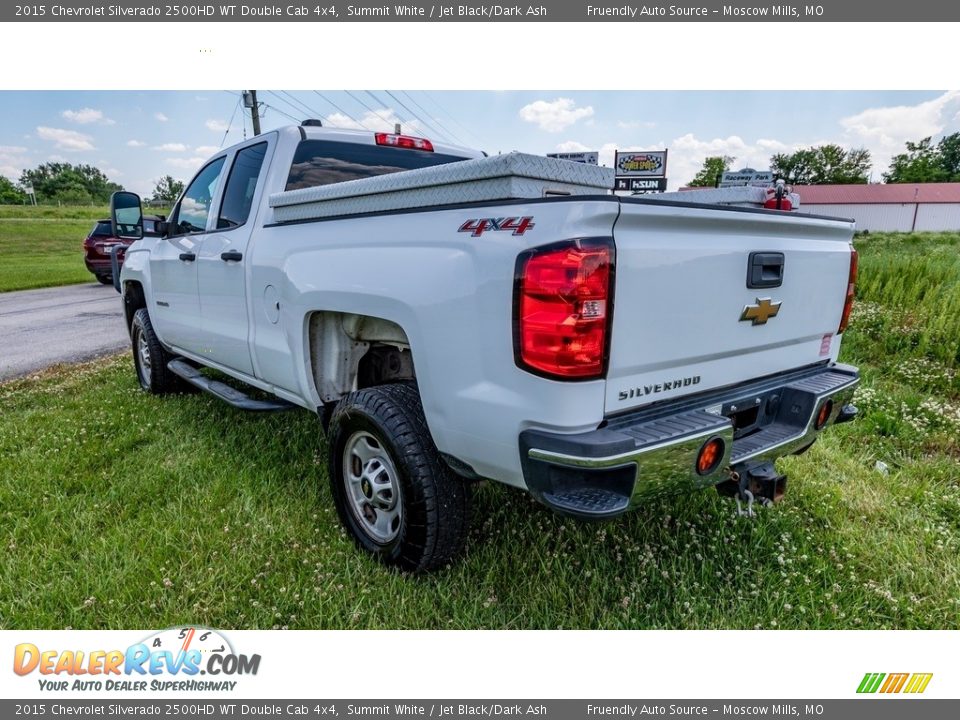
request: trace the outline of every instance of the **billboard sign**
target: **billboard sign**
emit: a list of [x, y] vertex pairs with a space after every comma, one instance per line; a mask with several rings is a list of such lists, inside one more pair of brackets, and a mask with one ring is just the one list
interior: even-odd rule
[[599, 151], [585, 151], [583, 152], [574, 152], [548, 153], [547, 156], [548, 157], [576, 162], [592, 165], [598, 165]]
[[636, 194], [658, 192], [664, 192], [667, 187], [667, 178], [643, 178], [617, 177], [615, 180], [615, 191], [626, 191]]
[[667, 156], [667, 150], [656, 150], [652, 151], [617, 151], [615, 158], [615, 172], [617, 177], [632, 177], [661, 178], [666, 176]]
[[738, 171], [727, 171], [722, 174], [719, 188], [740, 187], [771, 187], [774, 183], [774, 175], [770, 170], [760, 171], [749, 168]]

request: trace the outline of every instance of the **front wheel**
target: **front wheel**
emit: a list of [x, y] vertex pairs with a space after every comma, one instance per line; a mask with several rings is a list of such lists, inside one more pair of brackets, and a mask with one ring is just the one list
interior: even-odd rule
[[463, 550], [469, 528], [470, 488], [464, 480], [451, 471], [441, 457], [428, 430], [417, 390], [411, 385], [397, 384], [369, 388], [345, 395], [332, 414], [329, 433], [329, 473], [332, 492], [339, 516], [358, 544], [386, 564], [414, 572], [434, 570], [447, 564]]
[[167, 364], [172, 357], [162, 346], [154, 331], [146, 308], [140, 308], [134, 314], [131, 326], [131, 335], [134, 363], [139, 383], [143, 389], [153, 394], [164, 394], [176, 392], [180, 389], [179, 379], [167, 369]]

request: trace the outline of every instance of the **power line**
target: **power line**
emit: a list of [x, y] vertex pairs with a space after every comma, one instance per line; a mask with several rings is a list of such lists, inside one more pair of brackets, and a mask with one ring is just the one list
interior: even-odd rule
[[[422, 132], [428, 134], [432, 134], [439, 138], [439, 134], [433, 129], [427, 129], [428, 125], [425, 121], [407, 108], [404, 108], [408, 114], [408, 122], [412, 123], [414, 120], [418, 122]], [[382, 104], [386, 107], [390, 107], [389, 103], [384, 103], [370, 91], [367, 91], [370, 96], [374, 98], [376, 102]], [[391, 108], [399, 118], [400, 116], [400, 111], [395, 107]], [[401, 106], [401, 103], [394, 98], [396, 104]], [[403, 121], [401, 116], [401, 121]]]
[[[373, 99], [376, 104], [382, 104], [377, 97], [373, 95], [373, 93], [368, 90], [364, 91]], [[386, 122], [388, 126], [391, 125], [389, 117], [385, 118], [377, 111], [375, 111], [378, 116]], [[388, 111], [392, 109], [385, 107]]]
[[478, 145], [487, 145], [478, 135], [458, 121], [451, 113], [426, 91], [422, 91], [425, 97], [426, 97], [442, 112], [453, 121], [455, 125], [473, 137], [473, 139], [477, 141]]
[[265, 102], [260, 103], [265, 107], [269, 109], [274, 110], [284, 116], [291, 120], [295, 123], [299, 124], [301, 120], [291, 115], [280, 108], [269, 104]]
[[318, 91], [314, 90], [313, 92], [334, 108], [341, 114], [345, 116], [362, 127], [369, 130], [369, 128], [360, 121], [355, 118], [331, 100]]
[[281, 91], [282, 94], [290, 99], [288, 103], [292, 106], [296, 107], [297, 105], [305, 109], [309, 117], [321, 118], [323, 114], [312, 107], [308, 105], [303, 101], [296, 97], [292, 93], [285, 91]]
[[415, 118], [432, 133], [434, 133], [438, 136], [449, 140], [449, 138], [445, 138], [444, 134], [439, 132], [429, 123], [424, 119], [421, 118], [408, 107], [389, 90], [384, 90], [387, 95], [403, 107], [407, 112]]
[[380, 113], [357, 97], [349, 90], [344, 90], [347, 94], [359, 104], [365, 108], [368, 112], [378, 117], [385, 122], [389, 127], [390, 123], [389, 118], [384, 118]]
[[[279, 101], [283, 102], [285, 105], [294, 109], [295, 113], [299, 114], [303, 112], [301, 108], [295, 105], [285, 98], [280, 95], [274, 91], [265, 91], [274, 97]], [[279, 112], [281, 112], [281, 110], [278, 106], [273, 108]]]
[[[451, 131], [448, 130], [445, 126], [441, 124], [439, 118], [435, 117], [432, 117], [433, 121], [437, 123], [438, 127], [446, 133], [451, 138], [461, 145], [467, 145], [462, 140]], [[430, 113], [422, 106], [406, 91], [400, 91], [404, 95], [428, 117], [430, 117]]]
[[220, 143], [219, 147], [222, 148], [228, 134], [232, 125], [232, 123], [236, 115], [237, 110], [242, 102], [242, 98], [239, 98], [236, 104], [228, 122], [226, 131], [225, 131]]

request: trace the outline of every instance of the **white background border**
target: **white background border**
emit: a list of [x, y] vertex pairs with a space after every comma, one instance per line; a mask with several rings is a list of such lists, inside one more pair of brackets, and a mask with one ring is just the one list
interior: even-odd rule
[[[515, 23], [252, 23], [2, 23], [0, 88], [9, 89], [171, 89], [192, 90], [255, 87], [274, 89], [485, 89], [596, 90], [687, 89], [858, 90], [943, 89], [957, 86], [957, 23]], [[629, 63], [630, 52], [638, 56], [636, 68]]]

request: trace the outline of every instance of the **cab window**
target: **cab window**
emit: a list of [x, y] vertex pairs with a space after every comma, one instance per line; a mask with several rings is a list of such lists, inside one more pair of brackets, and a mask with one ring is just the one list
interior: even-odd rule
[[246, 223], [250, 213], [258, 180], [267, 149], [267, 143], [263, 142], [243, 149], [237, 153], [229, 174], [225, 188], [217, 225], [217, 229], [226, 229], [240, 226]]
[[223, 169], [225, 158], [221, 157], [215, 160], [202, 169], [188, 187], [181, 200], [177, 212], [172, 235], [181, 235], [205, 231], [212, 201], [217, 189]]
[[325, 185], [460, 161], [468, 158], [434, 152], [367, 144], [308, 139], [300, 142], [295, 152], [285, 189], [292, 190]]

